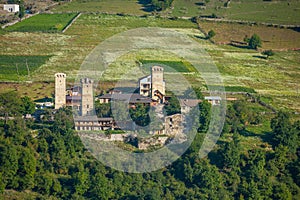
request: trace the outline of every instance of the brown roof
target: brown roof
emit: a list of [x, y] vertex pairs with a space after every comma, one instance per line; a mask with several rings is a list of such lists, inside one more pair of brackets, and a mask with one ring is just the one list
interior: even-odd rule
[[180, 99], [179, 102], [180, 100], [180, 105], [182, 106], [193, 107], [197, 106], [200, 101], [201, 103], [201, 100], [199, 99]]

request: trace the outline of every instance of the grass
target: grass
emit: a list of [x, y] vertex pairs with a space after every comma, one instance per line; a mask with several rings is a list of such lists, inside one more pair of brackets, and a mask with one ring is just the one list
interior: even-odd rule
[[49, 196], [40, 194], [36, 192], [31, 192], [33, 191], [28, 190], [25, 192], [21, 192], [13, 190], [4, 190], [3, 194], [0, 194], [0, 199], [13, 200], [25, 200], [38, 199], [42, 199], [57, 200], [57, 198], [53, 196]]
[[249, 88], [240, 86], [225, 86], [225, 90], [229, 92], [243, 92], [252, 93], [256, 93], [254, 89], [253, 88]]
[[120, 13], [121, 14], [143, 15], [147, 14], [149, 12], [144, 11], [143, 8], [143, 3], [138, 3], [143, 1], [133, 0], [100, 0], [102, 1], [96, 0], [74, 0], [71, 2], [65, 3], [58, 6], [53, 9], [52, 11], [57, 12], [102, 12], [114, 14]]
[[[4, 55], [0, 55], [0, 79], [3, 80], [16, 81], [25, 79], [24, 78], [24, 76], [28, 76], [29, 75], [46, 62], [51, 56], [24, 56]], [[28, 75], [28, 71], [29, 69], [29, 73]]]
[[296, 0], [284, 1], [274, 1], [250, 0], [246, 0], [232, 1], [226, 9], [224, 6], [224, 1], [215, 0], [211, 0], [206, 6], [202, 6], [198, 3], [202, 2], [198, 0], [175, 0], [174, 3], [174, 9], [171, 9], [172, 15], [179, 17], [183, 16], [190, 17], [202, 15], [205, 16], [213, 15], [211, 14], [214, 13], [219, 17], [224, 17], [225, 19], [240, 20], [262, 22], [282, 24], [299, 24], [300, 16], [300, 2]]
[[251, 37], [255, 33], [259, 35], [262, 40], [262, 48], [265, 49], [282, 50], [291, 49], [295, 49], [300, 47], [300, 36], [299, 32], [297, 32], [291, 29], [270, 27], [265, 26], [261, 25], [252, 25], [254, 26], [231, 23], [219, 23], [213, 22], [201, 21], [200, 26], [207, 32], [210, 30], [215, 30], [216, 36], [212, 39], [217, 43], [229, 43], [233, 41], [243, 42], [245, 36]]
[[66, 13], [64, 14], [39, 14], [27, 19], [20, 22], [12, 26], [7, 27], [5, 30], [10, 31], [31, 32], [61, 32], [71, 21], [76, 15], [76, 13]]
[[27, 96], [34, 100], [45, 98], [49, 98], [53, 97], [54, 93], [54, 82], [36, 82], [30, 83], [26, 82], [28, 83], [17, 84], [19, 83], [1, 83], [0, 85], [0, 89], [1, 93], [7, 93], [5, 92], [15, 91], [21, 95], [22, 96]]
[[[181, 72], [197, 72], [197, 71], [190, 63], [182, 61], [168, 61], [150, 60], [140, 60], [140, 61], [143, 65], [156, 64], [164, 66], [168, 66], [168, 67], [165, 67], [164, 71], [167, 72], [174, 72], [172, 71]], [[172, 69], [170, 69], [171, 67]]]

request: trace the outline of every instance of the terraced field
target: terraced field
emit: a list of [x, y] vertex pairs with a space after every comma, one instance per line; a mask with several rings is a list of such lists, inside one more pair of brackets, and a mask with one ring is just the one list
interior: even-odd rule
[[72, 20], [77, 14], [75, 13], [65, 13], [63, 14], [39, 14], [27, 19], [20, 22], [12, 26], [6, 28], [5, 30], [8, 31], [29, 32], [61, 32]]
[[224, 5], [226, 1], [212, 0], [205, 4], [204, 1], [194, 0], [174, 0], [174, 8], [169, 11], [173, 15], [179, 17], [185, 16], [190, 17], [202, 15], [203, 16], [210, 16], [214, 13], [216, 16], [226, 18], [224, 19], [240, 20], [262, 22], [282, 24], [299, 24], [300, 16], [300, 2], [296, 0], [284, 1], [274, 1], [252, 0], [240, 0], [232, 1], [226, 8]]
[[144, 3], [142, 3], [147, 1], [127, 0], [100, 0], [102, 1], [96, 0], [74, 0], [71, 2], [65, 3], [61, 5], [54, 8], [53, 11], [56, 12], [100, 12], [113, 14], [117, 14], [117, 13], [121, 14], [142, 15], [148, 14], [149, 13], [144, 10]]
[[245, 36], [251, 37], [255, 33], [259, 35], [262, 40], [262, 48], [265, 49], [281, 50], [294, 49], [300, 49], [300, 33], [294, 30], [285, 28], [281, 28], [269, 27], [261, 25], [253, 25], [253, 26], [234, 23], [220, 23], [214, 22], [200, 21], [199, 25], [207, 32], [210, 30], [215, 30], [216, 36], [212, 39], [218, 43], [230, 43], [231, 41], [238, 42], [242, 42]]
[[30, 77], [31, 72], [32, 73], [38, 68], [46, 62], [50, 57], [51, 56], [20, 56], [4, 55], [0, 55], [0, 79], [3, 80], [19, 80], [17, 81], [23, 80], [29, 77]]

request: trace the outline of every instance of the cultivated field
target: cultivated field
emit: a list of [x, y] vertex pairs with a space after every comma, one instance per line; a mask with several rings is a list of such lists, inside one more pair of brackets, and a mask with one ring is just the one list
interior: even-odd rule
[[0, 79], [3, 80], [13, 81], [17, 80], [19, 81], [30, 78], [30, 74], [32, 73], [38, 68], [46, 62], [50, 57], [51, 56], [24, 56], [4, 55], [0, 55]]
[[30, 32], [61, 32], [71, 21], [76, 15], [76, 13], [68, 13], [64, 14], [39, 14], [27, 19], [12, 26], [6, 28], [5, 30], [8, 31]]
[[245, 36], [251, 37], [255, 33], [259, 35], [262, 40], [262, 48], [265, 49], [282, 50], [291, 49], [295, 49], [300, 48], [300, 33], [291, 29], [283, 28], [268, 27], [261, 25], [246, 25], [234, 23], [222, 23], [203, 21], [203, 19], [200, 23], [200, 27], [205, 30], [206, 34], [210, 30], [215, 30], [216, 36], [212, 39], [218, 43], [229, 43], [233, 41], [243, 42]]
[[227, 19], [240, 20], [262, 22], [282, 24], [299, 24], [300, 16], [300, 3], [298, 0], [282, 1], [274, 1], [252, 0], [232, 0], [228, 7], [224, 7], [224, 3], [227, 1], [214, 0], [210, 0], [205, 7], [201, 2], [205, 1], [193, 0], [174, 0], [174, 8], [169, 11], [172, 15], [180, 17], [184, 16], [189, 17], [198, 16], [200, 15], [205, 16], [209, 16], [213, 14], [213, 13], [219, 17], [223, 17]]
[[51, 11], [56, 12], [100, 12], [104, 13], [117, 14], [117, 13], [121, 14], [142, 15], [148, 14], [148, 12], [144, 11], [144, 6], [143, 2], [147, 2], [144, 0], [145, 1], [131, 0], [100, 0], [102, 1], [96, 0], [73, 0], [72, 2], [64, 3], [63, 4], [56, 7]]

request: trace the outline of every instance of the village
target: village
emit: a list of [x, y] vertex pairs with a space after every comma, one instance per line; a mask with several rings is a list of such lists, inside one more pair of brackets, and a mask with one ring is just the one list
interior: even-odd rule
[[[111, 117], [98, 117], [95, 112], [95, 101], [99, 101], [100, 104], [111, 104], [117, 102], [123, 102], [130, 108], [134, 108], [138, 105], [149, 106], [153, 111], [160, 124], [153, 129], [146, 129], [149, 135], [147, 138], [140, 139], [137, 146], [140, 149], [146, 149], [151, 146], [163, 146], [172, 139], [183, 143], [186, 139], [184, 132], [186, 116], [191, 110], [196, 107], [201, 100], [197, 99], [179, 98], [180, 108], [180, 112], [170, 115], [163, 114], [163, 107], [169, 103], [170, 96], [166, 95], [166, 84], [164, 80], [164, 68], [160, 66], [151, 66], [151, 74], [140, 78], [137, 85], [138, 88], [136, 93], [126, 93], [120, 88], [117, 89], [113, 88], [105, 94], [98, 96], [94, 95], [93, 87], [95, 83], [92, 79], [86, 78], [80, 79], [80, 85], [76, 85], [68, 89], [66, 87], [66, 73], [55, 73], [55, 110], [65, 106], [72, 107], [74, 115], [75, 129], [78, 133], [98, 140], [109, 141], [124, 141], [128, 137], [138, 137], [138, 131], [145, 128], [139, 126], [131, 119], [122, 120]], [[214, 106], [220, 105], [221, 101], [221, 97], [217, 96], [207, 96], [204, 98]], [[102, 133], [106, 131], [111, 134], [85, 134], [88, 133]], [[113, 130], [120, 130], [124, 132], [116, 131]]]

